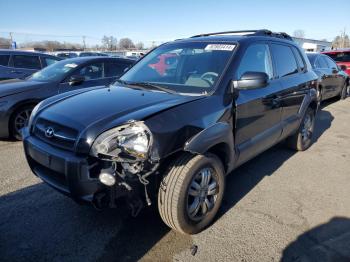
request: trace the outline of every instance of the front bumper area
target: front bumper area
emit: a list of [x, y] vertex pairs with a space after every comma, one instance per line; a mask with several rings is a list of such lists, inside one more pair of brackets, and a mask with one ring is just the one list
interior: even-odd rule
[[62, 193], [69, 196], [78, 202], [92, 202], [95, 194], [106, 189], [106, 187], [96, 178], [91, 178], [90, 173], [90, 168], [87, 157], [80, 157], [71, 152], [56, 148], [43, 142], [35, 137], [29, 135], [27, 129], [23, 133], [23, 141], [25, 154], [30, 167], [34, 174], [51, 186]]

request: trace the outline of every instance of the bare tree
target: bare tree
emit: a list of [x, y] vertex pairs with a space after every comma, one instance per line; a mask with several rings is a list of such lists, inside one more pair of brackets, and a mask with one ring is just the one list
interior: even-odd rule
[[119, 48], [124, 49], [130, 49], [135, 48], [135, 46], [133, 42], [130, 38], [122, 38], [121, 40], [120, 38], [119, 44]]
[[139, 42], [135, 44], [135, 48], [139, 50], [140, 50], [144, 49], [144, 45], [143, 42]]
[[27, 42], [21, 44], [21, 47], [26, 48], [37, 48], [44, 49], [48, 51], [54, 51], [60, 49], [70, 49], [75, 50], [82, 49], [82, 45], [81, 44], [71, 43], [66, 42], [62, 43], [58, 41], [50, 41], [44, 40], [46, 41]]
[[350, 47], [350, 40], [348, 35], [344, 33], [344, 34], [337, 36], [335, 38], [332, 43], [332, 48], [346, 48]]
[[301, 29], [297, 29], [299, 30], [295, 30], [293, 33], [293, 36], [297, 38], [305, 38], [305, 31]]
[[117, 38], [116, 38], [112, 36], [108, 36], [104, 35], [101, 41], [104, 47], [109, 50], [115, 50], [117, 47]]
[[11, 47], [11, 43], [10, 39], [0, 37], [0, 48], [7, 49], [9, 49]]

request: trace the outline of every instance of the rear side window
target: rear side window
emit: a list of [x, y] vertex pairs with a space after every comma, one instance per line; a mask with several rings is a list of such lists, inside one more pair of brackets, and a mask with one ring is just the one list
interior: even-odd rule
[[327, 55], [337, 62], [350, 62], [350, 52], [337, 52], [335, 53], [328, 53], [324, 54]]
[[333, 68], [337, 69], [338, 68], [335, 62], [329, 58], [325, 56], [324, 58], [326, 61], [330, 69], [331, 67], [333, 70]]
[[127, 67], [129, 67], [129, 64], [125, 63], [105, 62], [105, 77], [118, 77], [122, 75]]
[[17, 55], [16, 55], [13, 55], [13, 66], [16, 68], [36, 69], [41, 69], [41, 66], [40, 61], [38, 56]]
[[300, 71], [304, 71], [306, 67], [304, 60], [302, 58], [299, 50], [296, 49], [298, 48], [293, 47], [294, 53], [295, 51], [295, 55], [299, 68], [302, 70]]
[[294, 74], [298, 72], [298, 68], [296, 60], [291, 48], [288, 46], [276, 44], [272, 44], [271, 46], [274, 59], [276, 66], [277, 76], [282, 77]]
[[318, 56], [315, 63], [317, 69], [318, 68], [328, 68], [328, 64], [325, 59], [324, 57], [320, 56]]
[[8, 66], [10, 55], [0, 55], [0, 65], [3, 66]]
[[269, 76], [270, 80], [273, 76], [273, 73], [271, 63], [270, 55], [268, 45], [264, 44], [251, 44], [247, 49], [241, 61], [237, 71], [237, 76], [239, 80], [245, 72], [263, 72], [265, 73]]

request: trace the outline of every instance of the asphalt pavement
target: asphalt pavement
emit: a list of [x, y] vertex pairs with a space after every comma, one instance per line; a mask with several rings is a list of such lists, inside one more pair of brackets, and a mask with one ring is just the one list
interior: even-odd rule
[[283, 144], [279, 144], [236, 170], [228, 177], [224, 203], [214, 224], [202, 233], [191, 236], [182, 235], [169, 230], [162, 222], [154, 207], [145, 210], [136, 218], [131, 218], [125, 209], [97, 211], [89, 206], [81, 206], [47, 186], [32, 174], [25, 160], [21, 143], [5, 140], [0, 141], [0, 261], [183, 261], [350, 261], [350, 98], [344, 101], [334, 101], [326, 103], [318, 115], [314, 143], [310, 149], [305, 152], [295, 152], [285, 148]]

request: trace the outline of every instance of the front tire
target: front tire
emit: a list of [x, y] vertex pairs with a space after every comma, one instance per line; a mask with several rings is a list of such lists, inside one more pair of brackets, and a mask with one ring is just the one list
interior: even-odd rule
[[169, 227], [181, 233], [188, 234], [195, 234], [200, 232], [211, 224], [221, 204], [224, 192], [225, 183], [224, 168], [219, 158], [212, 154], [200, 155], [192, 155], [185, 153], [175, 161], [163, 179], [159, 188], [158, 201], [158, 207], [161, 218]]
[[29, 122], [30, 115], [33, 109], [33, 105], [27, 105], [29, 106], [25, 106], [21, 107], [14, 112], [11, 118], [10, 122], [10, 126], [11, 136], [17, 140], [22, 140], [21, 129], [28, 125], [28, 120]]
[[311, 108], [308, 108], [305, 113], [299, 128], [297, 132], [293, 135], [288, 138], [287, 139], [287, 145], [291, 148], [298, 151], [304, 151], [310, 147], [312, 143], [312, 137], [314, 132], [315, 120], [315, 110]]

